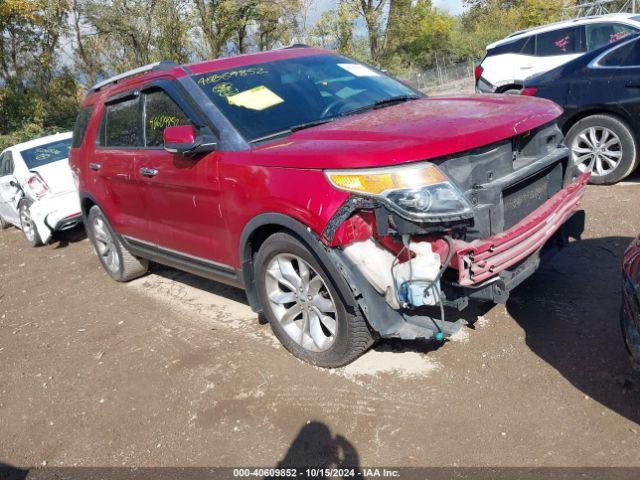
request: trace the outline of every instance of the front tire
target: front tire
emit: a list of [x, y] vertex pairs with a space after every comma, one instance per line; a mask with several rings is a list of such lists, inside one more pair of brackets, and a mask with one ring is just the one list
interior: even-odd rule
[[0, 216], [0, 230], [3, 230], [8, 228], [12, 225], [1, 217], [3, 216]]
[[144, 275], [148, 270], [148, 260], [134, 257], [126, 248], [115, 233], [106, 219], [102, 211], [99, 207], [94, 205], [90, 210], [87, 219], [86, 230], [102, 265], [109, 275], [115, 280], [121, 282], [129, 281]]
[[636, 168], [638, 163], [637, 144], [635, 137], [629, 126], [621, 120], [613, 116], [604, 114], [599, 114], [586, 117], [572, 126], [567, 133], [565, 143], [571, 150], [571, 156], [572, 160], [582, 172], [591, 171], [591, 177], [588, 183], [608, 185], [616, 183], [625, 178]]
[[25, 202], [19, 206], [19, 213], [21, 228], [27, 242], [30, 246], [35, 247], [42, 246], [43, 244], [35, 223], [31, 215], [29, 205]]
[[366, 321], [359, 310], [348, 312], [344, 300], [351, 292], [341, 279], [337, 283], [304, 244], [295, 237], [286, 233], [276, 233], [265, 240], [256, 256], [255, 263], [256, 285], [261, 305], [275, 335], [287, 350], [300, 359], [314, 365], [331, 368], [343, 366], [361, 356], [373, 343], [373, 337]]

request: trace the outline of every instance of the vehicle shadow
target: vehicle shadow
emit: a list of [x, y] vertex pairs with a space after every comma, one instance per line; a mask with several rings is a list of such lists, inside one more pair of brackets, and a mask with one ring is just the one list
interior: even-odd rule
[[[341, 469], [354, 469], [354, 476], [362, 476], [360, 472], [359, 457], [357, 450], [347, 439], [340, 435], [333, 435], [328, 426], [318, 421], [312, 421], [302, 427], [283, 458], [277, 465], [276, 469], [296, 468]], [[305, 471], [298, 471], [297, 476], [306, 475]], [[308, 476], [322, 476], [322, 472], [318, 474]], [[292, 475], [284, 478], [292, 478], [296, 475]], [[265, 478], [283, 478], [283, 477], [267, 477]]]
[[29, 469], [23, 469], [15, 467], [6, 463], [0, 462], [0, 480], [25, 480], [29, 473]]
[[79, 242], [85, 240], [87, 236], [83, 223], [68, 230], [56, 232], [53, 236], [49, 242], [49, 246], [54, 249], [59, 249], [68, 247], [71, 244]]
[[624, 345], [619, 324], [619, 312], [621, 301], [621, 261], [624, 251], [632, 239], [628, 237], [606, 237], [579, 241], [572, 244], [561, 252], [512, 293], [507, 305], [508, 312], [524, 330], [526, 343], [536, 355], [553, 367], [581, 392], [615, 412], [637, 423], [640, 421], [640, 403], [635, 392], [640, 391], [640, 379], [632, 370]]

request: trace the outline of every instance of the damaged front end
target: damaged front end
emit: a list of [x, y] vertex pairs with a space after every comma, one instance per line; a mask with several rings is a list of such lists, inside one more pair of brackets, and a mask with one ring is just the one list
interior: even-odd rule
[[327, 178], [334, 187], [350, 192], [350, 197], [327, 224], [323, 233], [331, 258], [351, 287], [360, 307], [371, 325], [383, 337], [446, 339], [466, 323], [457, 315], [446, 319], [445, 309], [463, 310], [471, 299], [506, 303], [510, 291], [531, 275], [538, 267], [542, 257], [568, 243], [569, 237], [579, 239], [584, 227], [584, 212], [577, 212], [589, 175], [580, 173], [570, 161], [569, 150], [561, 145], [562, 135], [555, 122], [489, 146], [449, 157], [392, 168], [326, 171]]

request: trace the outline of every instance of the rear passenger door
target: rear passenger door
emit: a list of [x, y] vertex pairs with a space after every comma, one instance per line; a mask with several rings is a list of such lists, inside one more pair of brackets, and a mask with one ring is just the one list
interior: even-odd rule
[[612, 101], [616, 103], [619, 108], [626, 112], [633, 123], [632, 127], [637, 129], [640, 122], [640, 40], [634, 39], [617, 47], [598, 61], [600, 68], [607, 68], [612, 70], [612, 76], [609, 89]]
[[144, 152], [139, 152], [139, 167], [135, 173], [138, 182], [143, 183], [148, 207], [147, 214], [150, 224], [150, 230], [159, 248], [170, 254], [182, 254], [189, 262], [212, 263], [209, 267], [226, 262], [229, 254], [228, 235], [220, 204], [221, 195], [217, 173], [219, 152], [189, 157], [164, 151], [163, 132], [166, 127], [179, 125], [198, 124], [201, 120], [193, 121], [194, 112], [166, 82], [167, 91], [156, 84], [144, 89], [141, 97], [143, 117]]
[[141, 125], [141, 109], [139, 92], [131, 92], [118, 95], [108, 100], [104, 107], [95, 150], [89, 162], [88, 176], [93, 185], [92, 191], [111, 224], [119, 234], [152, 243], [154, 238], [149, 229], [149, 224], [146, 214], [145, 193], [134, 171], [137, 158], [143, 150], [143, 141]]
[[577, 57], [586, 51], [583, 42], [583, 27], [577, 26], [550, 31], [535, 35], [535, 57], [530, 63], [526, 64], [521, 67], [524, 71], [521, 73], [526, 77], [551, 70]]

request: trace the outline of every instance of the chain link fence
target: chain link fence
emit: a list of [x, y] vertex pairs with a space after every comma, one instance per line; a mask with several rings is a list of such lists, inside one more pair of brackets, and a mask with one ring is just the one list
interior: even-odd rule
[[474, 68], [477, 63], [471, 60], [463, 62], [450, 62], [445, 58], [436, 58], [436, 63], [434, 67], [424, 70], [409, 70], [400, 76], [402, 80], [406, 81], [415, 87], [428, 93], [470, 93], [474, 91]]

